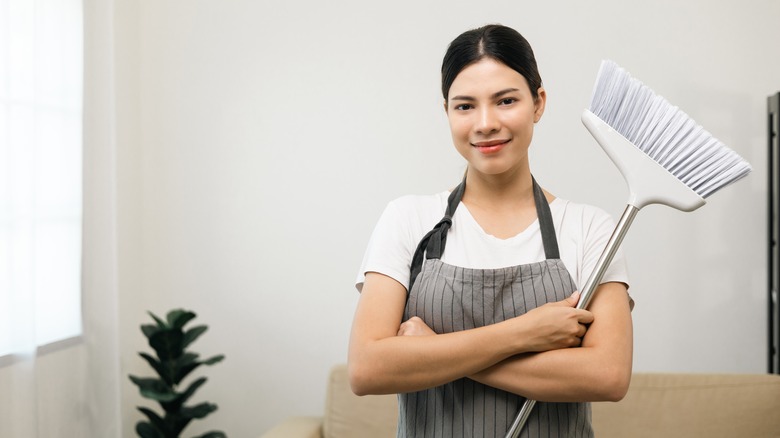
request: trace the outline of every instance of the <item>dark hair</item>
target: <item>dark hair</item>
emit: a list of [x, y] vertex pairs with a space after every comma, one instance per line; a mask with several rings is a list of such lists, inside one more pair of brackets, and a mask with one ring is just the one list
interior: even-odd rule
[[441, 70], [442, 76], [442, 91], [445, 101], [448, 99], [449, 90], [457, 75], [466, 67], [484, 58], [491, 58], [502, 63], [516, 71], [526, 79], [534, 99], [538, 97], [537, 91], [542, 85], [533, 51], [527, 40], [514, 29], [498, 24], [492, 24], [464, 32], [451, 42], [444, 57]]

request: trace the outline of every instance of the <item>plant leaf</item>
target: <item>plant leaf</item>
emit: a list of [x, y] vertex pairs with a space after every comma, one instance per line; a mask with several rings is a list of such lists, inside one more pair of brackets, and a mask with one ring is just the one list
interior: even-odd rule
[[142, 438], [166, 438], [160, 431], [153, 427], [149, 422], [139, 421], [136, 425], [135, 429], [137, 434]]
[[201, 377], [190, 384], [184, 392], [178, 394], [176, 398], [170, 402], [162, 403], [164, 409], [168, 412], [179, 412], [182, 405], [195, 393], [197, 389], [201, 386], [207, 381], [207, 377]]
[[186, 311], [182, 309], [176, 309], [171, 311], [167, 315], [167, 319], [168, 323], [171, 328], [177, 328], [181, 329], [185, 324], [196, 317], [196, 314], [190, 311]]
[[165, 362], [166, 360], [175, 359], [181, 356], [183, 351], [182, 343], [183, 337], [183, 332], [179, 329], [162, 329], [149, 338], [149, 343], [156, 353], [161, 362]]
[[176, 365], [179, 366], [184, 366], [196, 362], [199, 357], [199, 354], [192, 352], [186, 352], [180, 357], [176, 360]]
[[180, 413], [177, 413], [176, 416], [172, 417], [172, 424], [171, 426], [172, 432], [171, 436], [178, 438], [183, 430], [192, 420], [192, 418], [187, 418], [183, 417]]
[[183, 379], [188, 374], [194, 369], [198, 367], [201, 363], [197, 360], [199, 355], [195, 353], [187, 352], [177, 359], [170, 361], [170, 365], [172, 376], [172, 380], [175, 385], [178, 385]]
[[227, 438], [227, 437], [225, 433], [220, 431], [211, 431], [201, 435], [193, 438]]
[[197, 389], [201, 386], [207, 381], [207, 377], [200, 377], [191, 383], [184, 392], [182, 392], [180, 396], [181, 401], [182, 405], [190, 397], [195, 393]]
[[130, 375], [130, 380], [139, 387], [140, 392], [143, 397], [162, 402], [168, 402], [176, 398], [177, 394], [163, 380], [150, 378], [140, 378]]
[[199, 325], [192, 328], [186, 331], [184, 335], [183, 346], [185, 349], [201, 335], [208, 329], [208, 326], [203, 325]]
[[141, 326], [141, 330], [146, 337], [149, 338], [161, 328], [156, 325], [150, 324], [145, 324]]
[[141, 351], [139, 355], [145, 359], [149, 364], [166, 383], [170, 386], [174, 385], [172, 372], [167, 369], [162, 363], [150, 355]]
[[183, 407], [181, 410], [181, 415], [185, 418], [198, 419], [203, 418], [213, 412], [217, 410], [217, 405], [208, 402], [204, 402], [197, 405], [190, 407]]
[[201, 365], [201, 361], [197, 361], [182, 366], [177, 369], [175, 379], [176, 384], [180, 383], [181, 381], [195, 369]]
[[218, 355], [208, 359], [204, 361], [182, 362], [180, 366], [177, 367], [177, 373], [174, 380], [175, 384], [179, 384], [184, 378], [201, 365], [212, 365], [219, 362], [224, 359], [224, 355]]
[[224, 355], [218, 355], [210, 358], [201, 362], [202, 364], [207, 365], [212, 365], [222, 361], [225, 357]]
[[159, 328], [168, 328], [167, 324], [161, 319], [151, 312], [149, 311], [147, 312], [157, 323]]
[[166, 424], [164, 419], [155, 412], [145, 407], [137, 407], [137, 409], [145, 415], [149, 420], [152, 426], [159, 432], [164, 433], [168, 428]]

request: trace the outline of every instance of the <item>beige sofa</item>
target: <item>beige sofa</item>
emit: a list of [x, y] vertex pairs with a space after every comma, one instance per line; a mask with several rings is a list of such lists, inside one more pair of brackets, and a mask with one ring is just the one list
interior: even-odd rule
[[[598, 438], [652, 437], [763, 438], [780, 438], [780, 376], [759, 374], [730, 375], [726, 374], [669, 374], [635, 373], [627, 396], [619, 403], [593, 403], [593, 425]], [[396, 395], [356, 397], [351, 391], [348, 384], [346, 366], [340, 365], [333, 368], [329, 378], [324, 417], [296, 417], [288, 419], [264, 434], [262, 438], [339, 438], [394, 437], [397, 417]]]

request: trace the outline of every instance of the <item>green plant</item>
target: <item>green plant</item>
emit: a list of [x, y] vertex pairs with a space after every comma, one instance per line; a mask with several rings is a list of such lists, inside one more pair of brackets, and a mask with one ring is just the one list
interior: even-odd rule
[[[201, 419], [218, 409], [215, 404], [205, 402], [192, 406], [184, 406], [185, 402], [207, 381], [206, 377], [201, 377], [191, 382], [186, 388], [182, 390], [181, 383], [190, 373], [201, 365], [212, 365], [224, 359], [224, 355], [217, 355], [205, 360], [200, 360], [198, 353], [188, 352], [187, 348], [209, 328], [204, 325], [195, 326], [185, 331], [184, 326], [197, 316], [193, 312], [177, 309], [169, 312], [164, 321], [149, 311], [156, 324], [141, 324], [141, 330], [148, 339], [149, 344], [156, 354], [156, 358], [146, 353], [138, 352], [158, 374], [158, 378], [140, 378], [130, 374], [129, 379], [138, 386], [142, 396], [158, 402], [164, 411], [163, 417], [146, 407], [137, 407], [149, 421], [139, 421], [136, 425], [136, 431], [141, 438], [178, 438], [185, 427], [194, 419]], [[197, 438], [223, 438], [227, 436], [220, 431], [210, 431]]]

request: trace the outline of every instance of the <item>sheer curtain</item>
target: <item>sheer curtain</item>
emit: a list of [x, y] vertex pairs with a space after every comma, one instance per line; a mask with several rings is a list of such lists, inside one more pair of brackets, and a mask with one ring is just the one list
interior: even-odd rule
[[[0, 69], [0, 438], [70, 437], [120, 437], [120, 372], [119, 361], [116, 211], [116, 170], [114, 52], [114, 3], [110, 0], [0, 0], [0, 55], [7, 60]], [[75, 73], [85, 85], [62, 87]], [[84, 56], [75, 69], [61, 68], [71, 60]], [[76, 117], [75, 128], [68, 128], [68, 117]], [[67, 227], [75, 228], [77, 233], [64, 233]], [[26, 138], [21, 132], [33, 132]], [[22, 147], [6, 147], [13, 143]]]
[[80, 284], [81, 222], [82, 10], [80, 0], [0, 0], [0, 383], [5, 390], [0, 398], [0, 436], [39, 436], [41, 429], [39, 410], [47, 403], [39, 384], [39, 353], [74, 344], [61, 341], [76, 338], [81, 334]]
[[120, 388], [121, 376], [119, 362], [117, 251], [117, 163], [115, 77], [114, 0], [84, 0], [85, 40], [84, 67], [84, 158], [83, 257], [82, 280], [84, 337], [87, 351], [85, 374], [89, 437], [121, 437]]
[[0, 333], [0, 356], [11, 354], [23, 357], [32, 354], [37, 347], [81, 335], [80, 308], [81, 194], [82, 26], [80, 0], [0, 0], [0, 234], [0, 319], [6, 326]]

